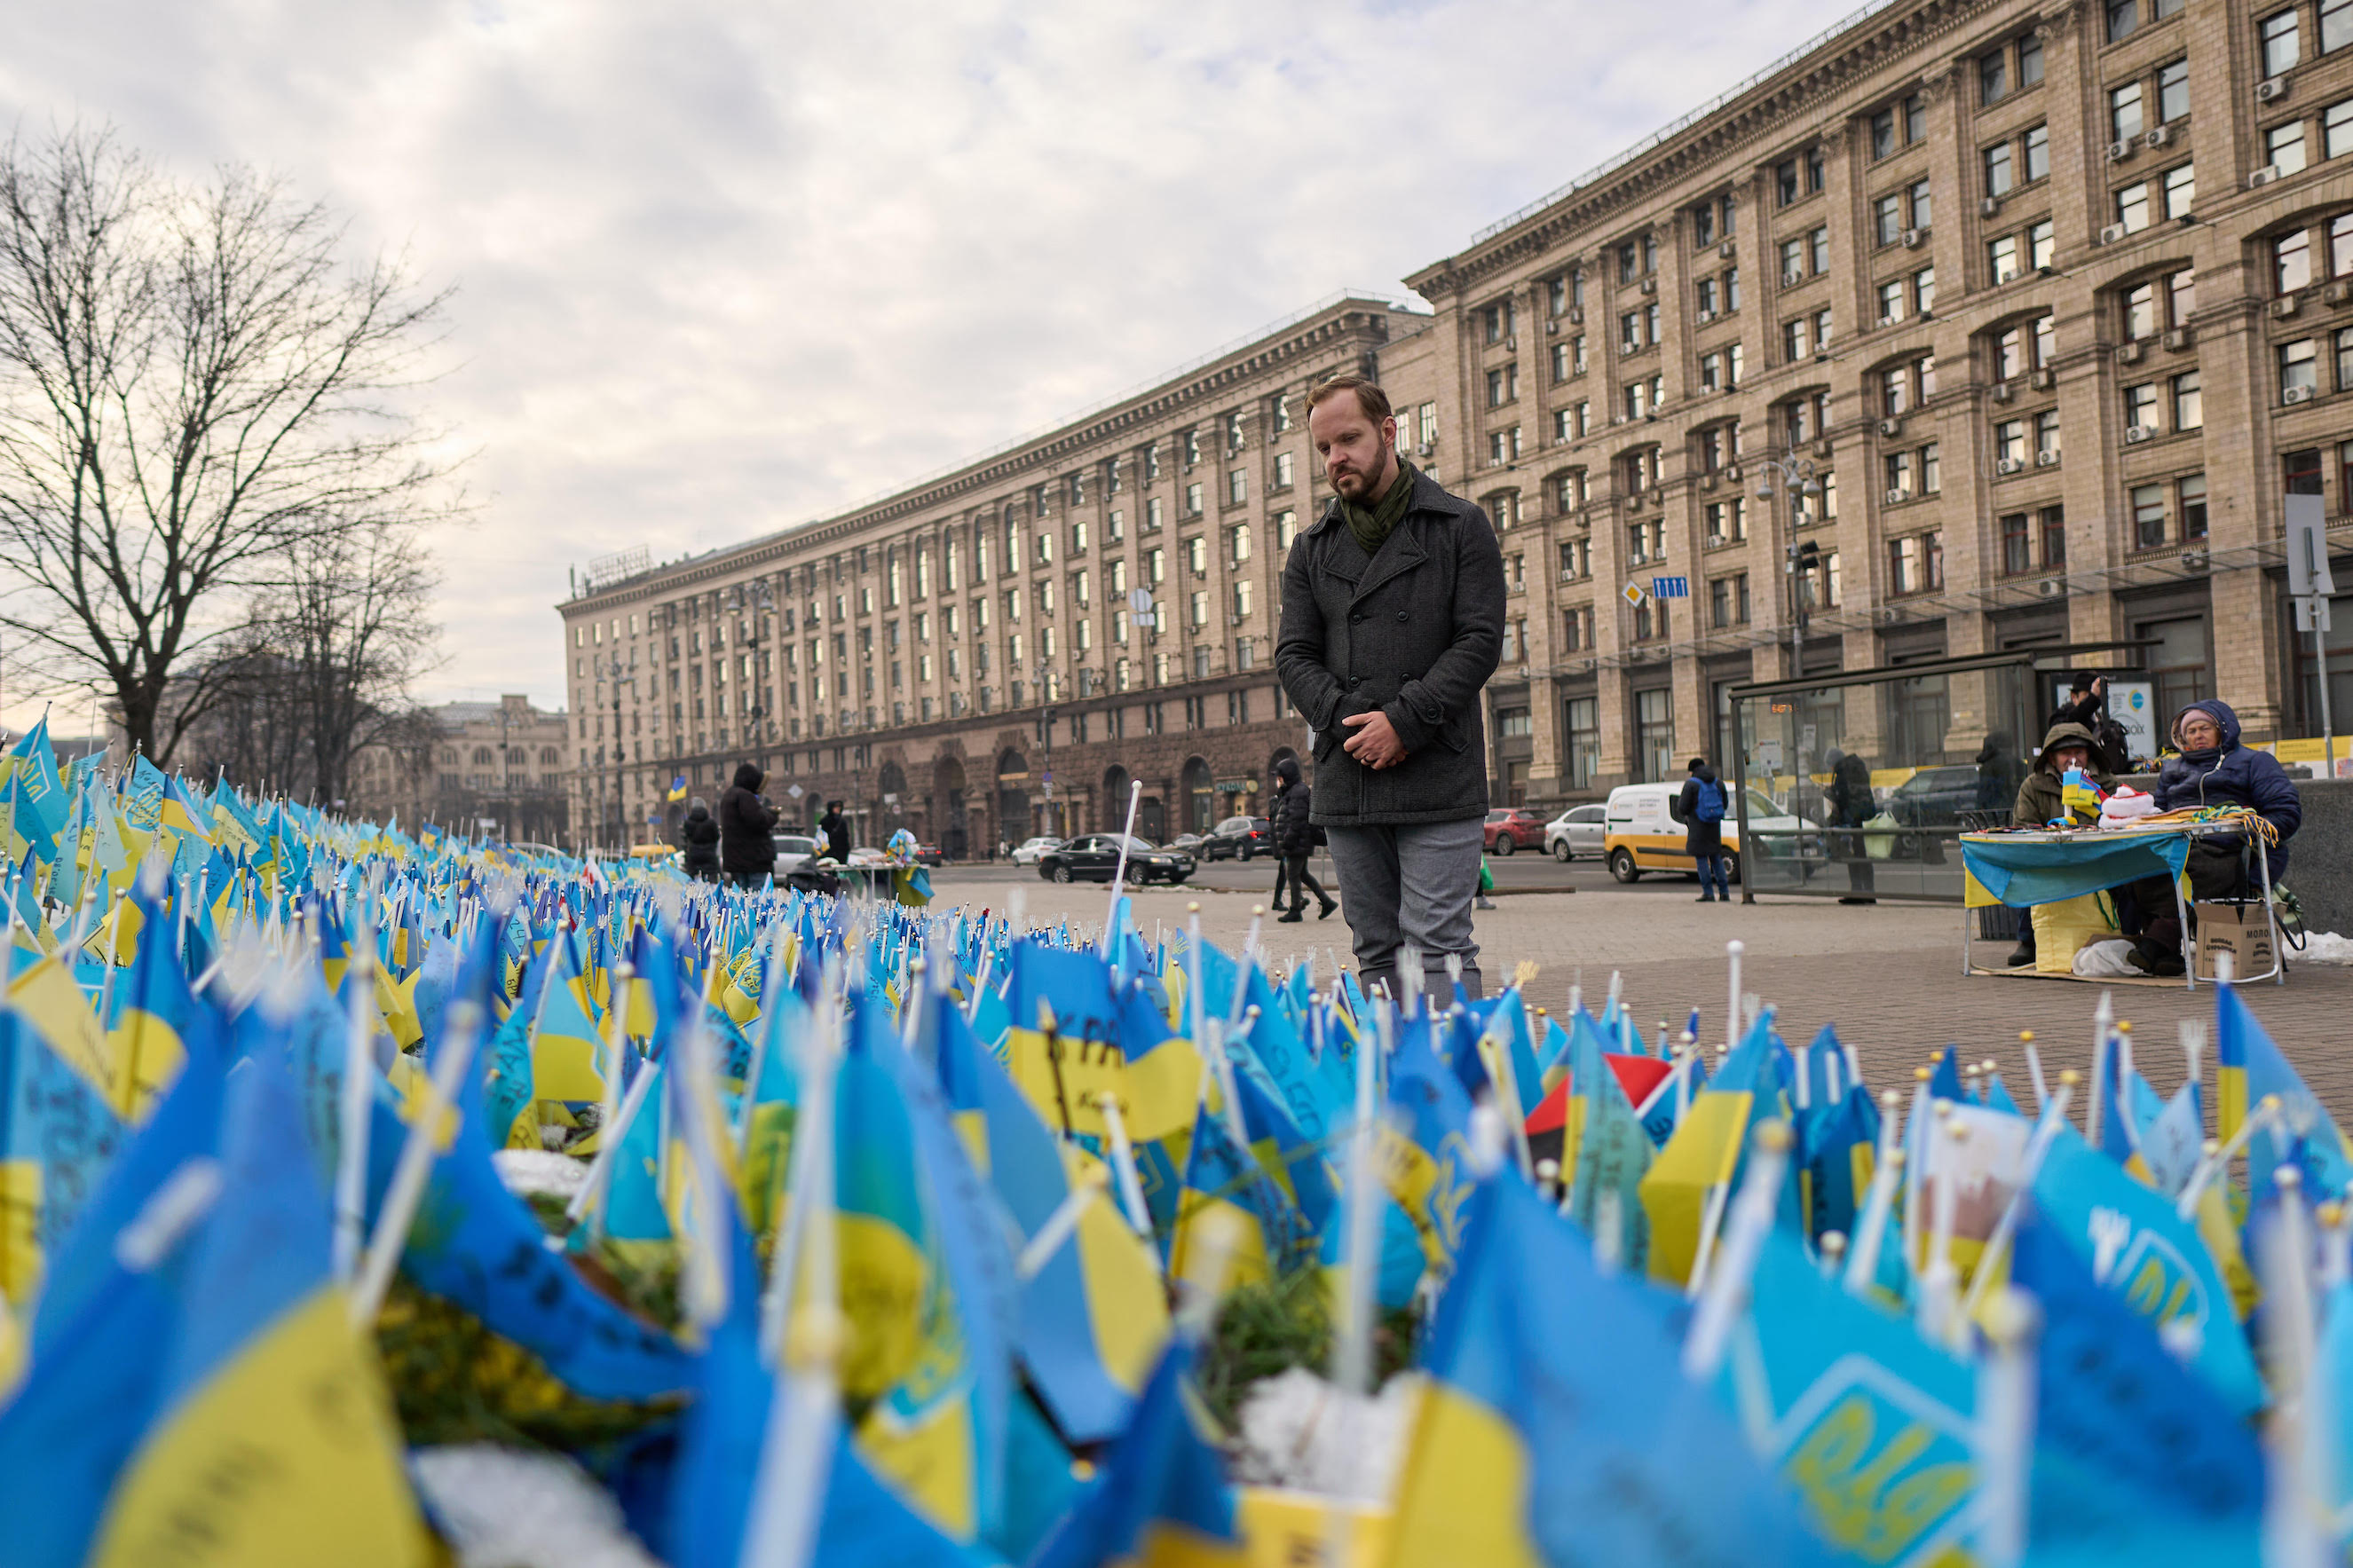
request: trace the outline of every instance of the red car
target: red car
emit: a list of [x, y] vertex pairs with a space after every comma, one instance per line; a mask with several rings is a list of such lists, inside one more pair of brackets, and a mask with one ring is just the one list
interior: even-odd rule
[[1483, 829], [1484, 847], [1487, 852], [1500, 856], [1509, 856], [1520, 848], [1543, 849], [1545, 824], [1536, 813], [1525, 808], [1491, 810], [1486, 816]]

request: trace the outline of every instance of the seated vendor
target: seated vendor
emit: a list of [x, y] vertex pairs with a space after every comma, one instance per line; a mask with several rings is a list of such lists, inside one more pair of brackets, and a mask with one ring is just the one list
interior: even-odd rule
[[[2066, 812], [2063, 799], [2063, 776], [2070, 768], [2083, 769], [2093, 782], [2105, 791], [2113, 783], [2098, 757], [2096, 738], [2085, 725], [2065, 721], [2051, 727], [2033, 766], [2019, 788], [2011, 815], [2014, 826], [2042, 827], [2065, 816], [2076, 826], [2096, 826], [2097, 809]], [[2020, 911], [2021, 941], [2006, 962], [2011, 968], [2035, 963], [2037, 952], [2031, 922], [2025, 911]]]
[[[2160, 811], [2232, 806], [2249, 809], [2276, 830], [2276, 842], [2266, 844], [2269, 878], [2277, 889], [2288, 863], [2288, 841], [2301, 826], [2301, 802], [2296, 787], [2274, 755], [2242, 745], [2239, 721], [2228, 704], [2210, 699], [2188, 705], [2176, 719], [2170, 734], [2179, 754], [2166, 759], [2155, 794]], [[2201, 839], [2191, 845], [2186, 868], [2191, 900], [2241, 900], [2258, 896], [2261, 889], [2253, 851], [2243, 836]], [[2172, 961], [2166, 972], [2179, 973], [2180, 933], [2178, 918], [2169, 910], [2149, 920], [2136, 962], [2153, 968], [2160, 953]], [[2293, 898], [2282, 897], [2279, 914], [2284, 925], [2297, 924]]]

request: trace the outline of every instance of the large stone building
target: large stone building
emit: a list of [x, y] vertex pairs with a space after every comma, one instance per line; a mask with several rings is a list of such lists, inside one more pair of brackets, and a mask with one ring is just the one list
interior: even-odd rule
[[406, 829], [429, 822], [473, 837], [491, 837], [512, 842], [555, 843], [568, 838], [566, 783], [573, 773], [565, 714], [538, 710], [522, 694], [506, 694], [496, 702], [454, 701], [422, 710], [415, 724], [405, 725], [353, 753], [350, 779], [350, 815], [383, 821], [396, 816]]
[[[1406, 444], [1497, 523], [1512, 598], [1504, 666], [1486, 696], [1498, 797], [1545, 805], [1679, 772], [1685, 753], [1724, 751], [1726, 694], [1740, 683], [2043, 644], [2136, 641], [2161, 710], [2200, 694], [2232, 700], [2253, 738], [2318, 732], [2318, 684], [2284, 600], [2282, 498], [2309, 490], [2353, 526], [2353, 1], [1891, 0], [1409, 278], [1434, 316], [1347, 299], [1090, 418], [863, 510], [662, 568], [603, 574], [562, 607], [575, 701], [575, 822], [644, 816], [676, 773], [706, 784], [741, 755], [769, 759], [791, 784], [969, 844], [1106, 822], [1131, 777], [1145, 782], [1147, 831], [1175, 833], [1259, 799], [1271, 759], [1304, 740], [1269, 674], [1281, 555], [1322, 504], [1300, 412], [1305, 387], [1335, 368], [1371, 367], [1399, 403]], [[1927, 677], [1904, 695], [1910, 761], [1966, 761], [1982, 735]], [[1163, 619], [1145, 634], [1124, 614], [1131, 589], [1148, 588]], [[1683, 579], [1689, 599], [1651, 596], [1655, 578]], [[2336, 710], [2353, 711], [2353, 679], [2333, 677]]]

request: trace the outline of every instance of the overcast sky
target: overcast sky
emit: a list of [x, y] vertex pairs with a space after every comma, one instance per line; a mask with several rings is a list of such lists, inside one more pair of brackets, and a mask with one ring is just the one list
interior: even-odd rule
[[433, 414], [462, 435], [480, 521], [440, 541], [446, 660], [425, 696], [564, 698], [557, 614], [568, 566], [638, 543], [669, 557], [819, 517], [1079, 412], [1346, 286], [1398, 293], [1398, 279], [1795, 46], [1847, 9], [1784, 0], [1492, 0], [1480, 4], [933, 0], [920, 5], [389, 0], [84, 0], [44, 6], [16, 0], [0, 52], [0, 115], [32, 132], [58, 121], [108, 121], [154, 160], [192, 174], [231, 160], [275, 171], [350, 216], [354, 250], [404, 247], [427, 280], [458, 288]]

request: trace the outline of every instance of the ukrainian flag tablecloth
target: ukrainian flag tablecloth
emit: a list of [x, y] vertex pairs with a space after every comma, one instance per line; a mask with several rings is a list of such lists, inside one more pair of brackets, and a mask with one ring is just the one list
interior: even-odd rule
[[1971, 908], [2001, 905], [2022, 908], [2054, 902], [2154, 876], [2179, 877], [2185, 864], [2192, 835], [2183, 831], [2145, 830], [2116, 832], [2084, 830], [2062, 835], [1964, 835], [1960, 840], [1965, 876], [1965, 903]]

